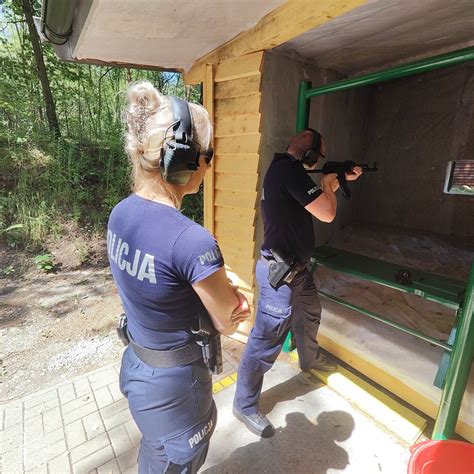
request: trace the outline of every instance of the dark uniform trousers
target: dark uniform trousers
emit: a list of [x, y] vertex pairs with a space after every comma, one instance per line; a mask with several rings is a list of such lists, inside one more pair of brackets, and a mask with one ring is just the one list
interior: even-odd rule
[[138, 461], [140, 474], [163, 473], [196, 473], [205, 461], [209, 446], [209, 441], [215, 428], [217, 413], [212, 396], [212, 381], [210, 373], [202, 360], [189, 365], [170, 368], [154, 368], [144, 363], [137, 356], [129, 345], [123, 355], [120, 376], [120, 389], [128, 400], [131, 413], [143, 436], [141, 441]]
[[294, 335], [301, 369], [308, 370], [318, 356], [319, 347], [316, 338], [319, 327], [321, 315], [321, 306], [312, 274], [306, 269], [299, 273], [294, 279], [290, 285], [282, 285], [278, 290], [274, 290], [268, 283], [268, 264], [258, 260], [256, 267], [256, 276], [260, 293], [255, 323], [250, 335], [239, 367], [235, 401], [235, 406], [243, 413], [247, 415], [255, 414], [258, 410], [258, 402], [260, 397], [264, 375], [272, 366], [279, 354], [290, 329]]

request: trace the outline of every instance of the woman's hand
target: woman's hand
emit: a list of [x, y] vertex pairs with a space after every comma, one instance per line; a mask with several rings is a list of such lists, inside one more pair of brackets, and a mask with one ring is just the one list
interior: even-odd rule
[[217, 331], [224, 335], [230, 335], [237, 329], [237, 325], [248, 317], [249, 313], [249, 306], [245, 297], [227, 277], [225, 270], [223, 267], [206, 278], [192, 285], [194, 289], [206, 308]]
[[239, 305], [235, 308], [231, 316], [231, 320], [233, 324], [238, 324], [242, 322], [247, 319], [250, 314], [250, 307], [248, 303], [247, 299], [244, 294], [240, 292], [236, 286], [232, 285], [235, 293], [239, 301]]
[[247, 299], [244, 294], [240, 292], [238, 285], [234, 284], [234, 283], [229, 277], [228, 279], [229, 283], [233, 290], [239, 301], [239, 304], [234, 310], [231, 317], [233, 324], [237, 324], [244, 321], [248, 317], [250, 313], [250, 307], [248, 303]]

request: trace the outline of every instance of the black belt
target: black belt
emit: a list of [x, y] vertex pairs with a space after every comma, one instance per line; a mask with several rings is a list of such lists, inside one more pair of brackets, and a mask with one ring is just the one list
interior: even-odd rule
[[[260, 258], [260, 262], [261, 261], [268, 266], [273, 262], [277, 261], [272, 257], [267, 257], [262, 255]], [[307, 266], [307, 262], [297, 262], [295, 267], [298, 273], [304, 270]]]
[[260, 262], [261, 261], [268, 266], [273, 262], [276, 260], [272, 257], [266, 257], [262, 255], [260, 258]]
[[169, 368], [191, 364], [191, 363], [203, 358], [202, 347], [196, 343], [191, 343], [175, 349], [165, 350], [158, 350], [145, 348], [135, 343], [129, 334], [129, 343], [137, 357], [145, 363], [153, 367], [160, 368]]

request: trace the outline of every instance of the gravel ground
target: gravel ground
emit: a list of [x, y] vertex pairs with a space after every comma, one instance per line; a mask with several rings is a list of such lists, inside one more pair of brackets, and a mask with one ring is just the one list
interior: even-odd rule
[[[30, 265], [20, 274], [9, 275], [0, 279], [0, 403], [13, 400], [84, 373], [120, 360], [123, 347], [116, 334], [115, 327], [122, 310], [120, 301], [108, 268], [101, 265], [94, 268], [78, 269], [64, 267], [55, 274], [47, 274]], [[239, 361], [244, 345], [228, 338], [223, 338], [223, 348]], [[10, 263], [3, 247], [0, 251], [0, 268]]]
[[107, 364], [119, 360], [123, 347], [116, 335], [114, 327], [121, 311], [121, 306], [108, 269], [97, 269], [62, 271], [55, 274], [46, 274], [33, 270], [16, 279], [2, 279], [3, 286], [1, 290], [2, 302], [0, 308], [0, 356], [2, 373], [0, 387], [0, 401], [5, 402]]

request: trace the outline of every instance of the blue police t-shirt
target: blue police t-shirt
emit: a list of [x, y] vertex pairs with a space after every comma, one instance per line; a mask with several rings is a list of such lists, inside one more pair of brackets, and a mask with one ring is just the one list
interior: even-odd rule
[[264, 230], [264, 239], [261, 249], [264, 256], [270, 256], [270, 249], [278, 249], [288, 256], [295, 257], [298, 261], [305, 262], [309, 261], [314, 248], [314, 236], [311, 214], [304, 208], [322, 194], [322, 190], [309, 176], [302, 163], [288, 154], [276, 153], [266, 173], [263, 184], [261, 207]]
[[114, 207], [109, 219], [107, 237], [107, 248], [111, 269], [128, 321], [128, 328], [135, 342], [144, 347], [161, 350], [175, 348], [186, 344], [192, 340], [192, 335], [190, 330], [193, 319], [206, 310], [200, 299], [191, 285], [211, 275], [224, 265], [223, 257], [215, 240], [208, 231], [183, 215], [175, 208], [142, 198], [133, 193]]

